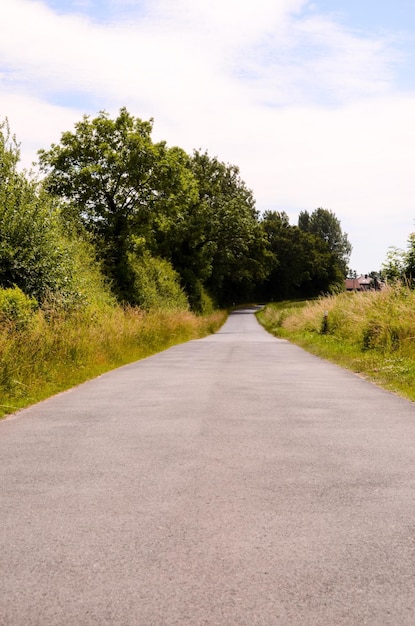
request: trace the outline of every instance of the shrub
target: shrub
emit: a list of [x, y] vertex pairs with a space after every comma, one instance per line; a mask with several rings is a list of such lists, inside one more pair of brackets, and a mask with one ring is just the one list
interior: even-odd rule
[[48, 294], [57, 292], [70, 293], [73, 271], [73, 260], [67, 248], [67, 242], [63, 232], [60, 209], [55, 200], [46, 194], [36, 180], [24, 172], [18, 171], [19, 149], [15, 139], [10, 133], [7, 121], [0, 124], [0, 287], [7, 288], [20, 287], [25, 294], [36, 298], [40, 303]]
[[18, 286], [13, 288], [0, 289], [0, 322], [3, 324], [9, 324], [19, 330], [28, 326], [34, 312], [37, 308], [38, 304], [36, 300], [25, 295]]
[[133, 276], [133, 294], [131, 294], [132, 303], [146, 310], [154, 309], [157, 310], [188, 310], [188, 300], [183, 290], [180, 285], [179, 276], [170, 263], [164, 259], [152, 257], [149, 252], [145, 251], [140, 256], [130, 253], [129, 256], [129, 261]]

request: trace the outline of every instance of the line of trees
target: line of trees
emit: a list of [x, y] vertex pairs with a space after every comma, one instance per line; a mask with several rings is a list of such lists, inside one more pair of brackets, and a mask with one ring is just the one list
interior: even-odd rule
[[322, 208], [300, 214], [297, 225], [290, 225], [287, 213], [270, 211], [259, 215], [252, 192], [241, 178], [239, 169], [201, 151], [189, 155], [179, 147], [169, 148], [165, 142], [154, 142], [151, 137], [153, 121], [143, 121], [122, 108], [114, 120], [102, 111], [95, 119], [85, 115], [72, 131], [64, 132], [59, 143], [39, 152], [40, 180], [18, 170], [19, 147], [6, 122], [0, 126], [0, 287], [18, 286], [28, 295], [41, 301], [52, 296], [66, 303], [80, 302], [85, 296], [85, 277], [93, 272], [95, 281], [106, 280], [114, 297], [121, 302], [148, 308], [160, 302], [189, 304], [194, 311], [203, 311], [211, 301], [220, 306], [261, 298], [265, 300], [316, 295], [343, 287], [351, 246], [334, 213]]

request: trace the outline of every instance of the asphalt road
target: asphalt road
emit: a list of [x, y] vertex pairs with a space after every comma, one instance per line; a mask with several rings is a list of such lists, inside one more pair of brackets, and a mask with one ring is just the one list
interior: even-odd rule
[[189, 342], [105, 375], [0, 422], [0, 626], [64, 626], [105, 625], [152, 626], [357, 625], [415, 625], [415, 405], [379, 389], [355, 375], [312, 356], [288, 342], [271, 337], [258, 324], [250, 309], [231, 315], [219, 333], [202, 340]]

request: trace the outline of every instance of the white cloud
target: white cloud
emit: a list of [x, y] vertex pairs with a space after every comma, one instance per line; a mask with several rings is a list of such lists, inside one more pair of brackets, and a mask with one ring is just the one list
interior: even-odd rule
[[[116, 21], [101, 22], [80, 14], [58, 14], [38, 0], [2, 0], [2, 15], [6, 26], [0, 40], [0, 117], [7, 115], [20, 141], [26, 163], [34, 158], [37, 148], [46, 148], [86, 113], [95, 114], [102, 108], [114, 113], [124, 104], [135, 115], [144, 119], [155, 117], [155, 137], [188, 149], [201, 148], [240, 166], [243, 177], [255, 193], [259, 208], [283, 207], [291, 214], [320, 206], [332, 209], [346, 226], [353, 244], [353, 233], [364, 238], [369, 230], [378, 242], [390, 236], [390, 245], [401, 245], [403, 229], [410, 228], [415, 190], [410, 168], [414, 142], [414, 95], [400, 95], [394, 85], [394, 69], [400, 58], [390, 37], [365, 36], [345, 29], [331, 17], [318, 14], [316, 7], [304, 0], [259, 0], [255, 3], [238, 0], [149, 0], [145, 3], [119, 0], [120, 12]], [[375, 257], [372, 269], [381, 262], [384, 251], [375, 250], [376, 241], [371, 242], [371, 254], [360, 243], [356, 258]]]
[[21, 166], [29, 170], [33, 162], [37, 160], [37, 151], [42, 148], [47, 149], [52, 142], [58, 142], [62, 133], [73, 128], [73, 123], [82, 118], [83, 110], [50, 104], [39, 98], [22, 93], [1, 91], [0, 96], [0, 121], [8, 119], [12, 133], [21, 145]]
[[384, 42], [364, 40], [344, 31], [332, 21], [315, 17], [301, 17], [300, 11], [307, 4], [302, 0], [261, 0], [257, 3], [215, 0], [195, 2], [191, 0], [160, 0], [150, 5], [145, 16], [130, 14], [128, 22], [121, 20], [113, 25], [96, 23], [79, 15], [58, 15], [39, 2], [32, 0], [3, 0], [7, 26], [0, 42], [1, 63], [12, 71], [14, 80], [21, 80], [49, 90], [76, 88], [95, 93], [105, 89], [106, 93], [130, 95], [137, 92], [139, 83], [145, 89], [158, 88], [158, 82], [181, 83], [190, 78], [206, 97], [208, 81], [211, 93], [216, 93], [216, 80], [222, 90], [223, 79], [247, 73], [251, 75], [259, 93], [266, 92], [279, 103], [281, 95], [284, 103], [306, 88], [315, 94], [322, 85], [342, 97], [345, 89], [354, 90], [360, 85], [371, 91], [384, 83], [385, 70], [391, 59]]

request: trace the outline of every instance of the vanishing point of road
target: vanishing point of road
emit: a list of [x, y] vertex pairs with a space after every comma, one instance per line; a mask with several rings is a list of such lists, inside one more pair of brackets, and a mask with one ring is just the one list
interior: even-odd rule
[[250, 308], [233, 313], [218, 334], [180, 345], [102, 376], [5, 419], [0, 424], [0, 626], [256, 626], [415, 625], [415, 405], [263, 331]]

